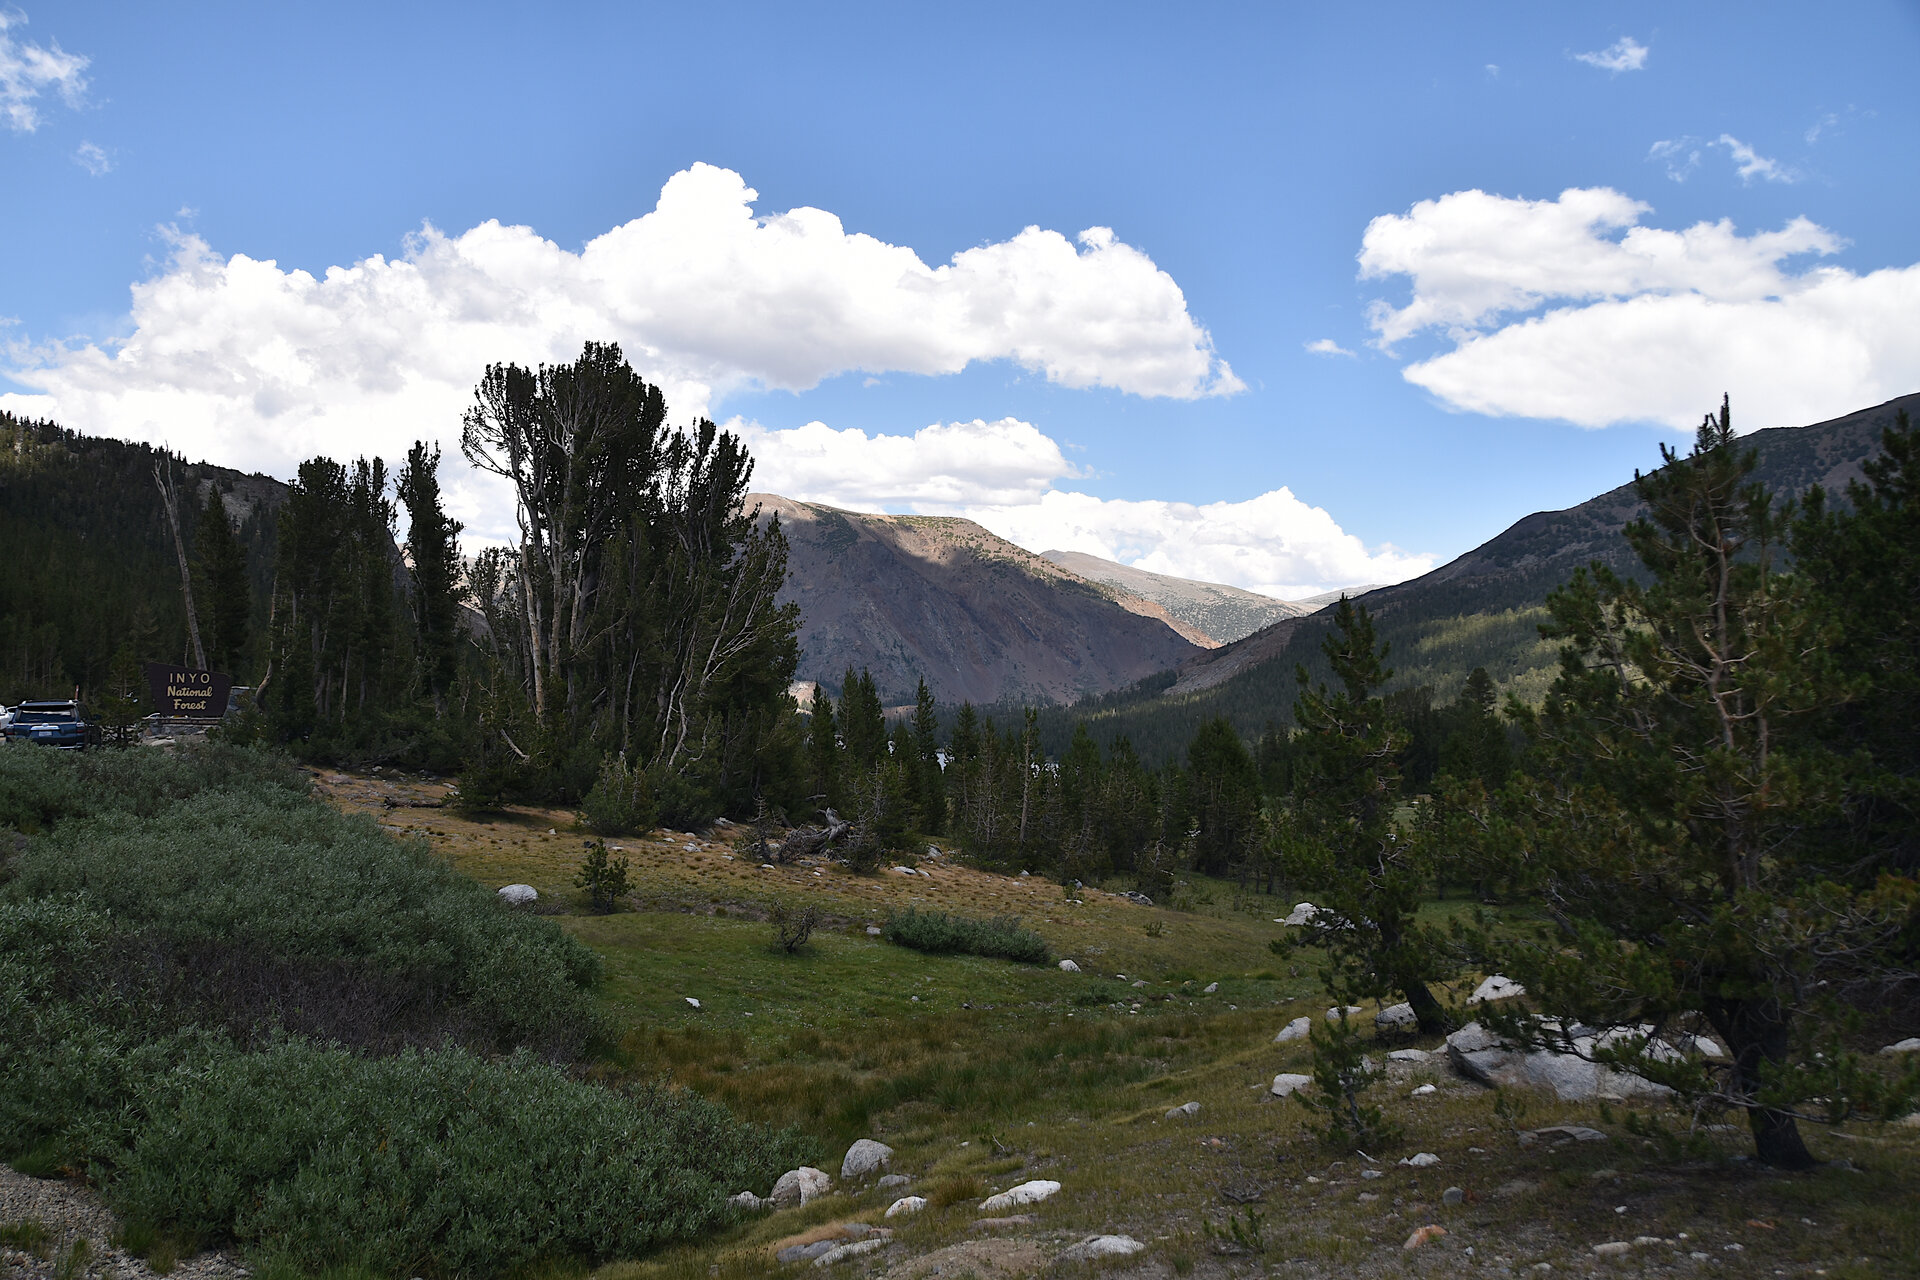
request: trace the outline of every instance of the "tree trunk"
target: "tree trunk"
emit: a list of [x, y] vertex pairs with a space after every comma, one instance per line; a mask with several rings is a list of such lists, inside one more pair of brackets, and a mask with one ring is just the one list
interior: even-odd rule
[[1817, 1162], [1805, 1145], [1798, 1130], [1796, 1121], [1791, 1115], [1759, 1106], [1750, 1106], [1748, 1110], [1749, 1123], [1755, 1139], [1756, 1154], [1761, 1162], [1772, 1167], [1792, 1171], [1801, 1171], [1815, 1167]]
[[[1790, 1029], [1785, 1012], [1774, 1000], [1728, 999], [1703, 1001], [1703, 1012], [1722, 1035], [1734, 1060], [1733, 1083], [1741, 1096], [1755, 1100], [1763, 1086], [1765, 1065], [1786, 1061], [1790, 1050]], [[1757, 1158], [1772, 1167], [1795, 1171], [1813, 1168], [1818, 1163], [1807, 1149], [1792, 1116], [1750, 1100], [1746, 1106]]]
[[1416, 1018], [1421, 1035], [1443, 1035], [1453, 1029], [1452, 1023], [1444, 1008], [1434, 996], [1424, 982], [1410, 979], [1402, 984], [1402, 992], [1407, 998]]
[[192, 657], [197, 669], [206, 670], [206, 661], [198, 624], [191, 584], [191, 576], [180, 528], [177, 510], [177, 494], [172, 481], [169, 462], [163, 479], [162, 461], [156, 460], [153, 469], [153, 478], [162, 498], [164, 510], [168, 520], [182, 581], [182, 590]]

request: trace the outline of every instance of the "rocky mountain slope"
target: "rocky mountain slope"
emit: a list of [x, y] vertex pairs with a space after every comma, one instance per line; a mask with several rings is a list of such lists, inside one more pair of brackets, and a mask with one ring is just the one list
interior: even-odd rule
[[999, 538], [973, 522], [957, 518], [861, 514], [757, 493], [746, 500], [766, 518], [777, 514], [790, 544], [790, 578], [782, 600], [797, 600], [804, 612], [799, 679], [837, 685], [848, 666], [870, 669], [885, 703], [909, 703], [922, 677], [941, 703], [1019, 701], [1055, 702], [1108, 692], [1179, 664], [1202, 650], [1196, 640], [1183, 637], [1164, 607], [1087, 580]]
[[[1473, 667], [1485, 665], [1500, 686], [1527, 697], [1540, 695], [1550, 678], [1555, 650], [1537, 637], [1547, 594], [1579, 568], [1597, 559], [1630, 576], [1638, 566], [1621, 532], [1642, 510], [1629, 481], [1569, 509], [1530, 514], [1484, 544], [1419, 578], [1362, 593], [1396, 669], [1395, 687], [1429, 686], [1440, 701], [1452, 697]], [[1083, 715], [1103, 738], [1124, 731], [1148, 753], [1182, 749], [1199, 723], [1214, 715], [1227, 715], [1243, 733], [1257, 734], [1268, 721], [1286, 723], [1297, 689], [1296, 666], [1324, 679], [1326, 666], [1318, 648], [1331, 622], [1324, 613], [1282, 621], [1231, 644], [1194, 657], [1154, 692], [1111, 696], [1096, 706], [1067, 709], [1047, 720], [1047, 748], [1063, 746], [1074, 716]], [[1756, 431], [1742, 441], [1759, 455], [1756, 475], [1776, 496], [1800, 495], [1817, 483], [1837, 495], [1862, 475], [1861, 464], [1878, 452], [1882, 433], [1901, 409], [1920, 414], [1920, 393], [1818, 424]], [[1649, 471], [1659, 458], [1649, 443]]]
[[1205, 644], [1209, 648], [1233, 642], [1284, 619], [1300, 616], [1312, 610], [1305, 604], [1285, 601], [1228, 585], [1190, 580], [1148, 571], [1081, 552], [1052, 550], [1041, 553], [1045, 559], [1091, 581], [1098, 582], [1163, 606], [1170, 615], [1207, 637]]

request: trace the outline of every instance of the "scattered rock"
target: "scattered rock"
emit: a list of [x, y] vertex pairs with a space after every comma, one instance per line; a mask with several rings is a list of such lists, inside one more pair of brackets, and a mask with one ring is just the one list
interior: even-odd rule
[[1456, 1186], [1445, 1189], [1442, 1196], [1443, 1204], [1452, 1207], [1462, 1205], [1465, 1201], [1465, 1191], [1461, 1188]]
[[912, 1182], [912, 1178], [906, 1175], [896, 1174], [887, 1174], [879, 1179], [876, 1185], [877, 1189], [884, 1191], [908, 1185]]
[[1387, 1055], [1390, 1061], [1418, 1064], [1428, 1062], [1432, 1056], [1428, 1051], [1417, 1049], [1401, 1049], [1392, 1051]]
[[1684, 1053], [1696, 1054], [1709, 1059], [1727, 1059], [1729, 1056], [1723, 1046], [1711, 1037], [1703, 1034], [1689, 1034], [1681, 1037], [1677, 1047]]
[[1146, 1244], [1123, 1235], [1100, 1235], [1087, 1238], [1063, 1251], [1056, 1260], [1060, 1262], [1083, 1262], [1102, 1258], [1128, 1256], [1145, 1251]]
[[776, 1261], [787, 1264], [814, 1260], [830, 1252], [844, 1242], [833, 1239], [827, 1239], [789, 1246], [778, 1251], [775, 1256]]
[[1137, 891], [1127, 891], [1119, 895], [1125, 899], [1138, 905], [1147, 906], [1153, 906], [1153, 900], [1147, 894]]
[[[1211, 983], [1203, 989], [1203, 994], [1213, 994], [1217, 992], [1220, 984], [1216, 981]], [[1124, 1237], [1099, 1237], [1103, 1239], [1124, 1239]]]
[[1469, 997], [1467, 1003], [1471, 1005], [1491, 1000], [1505, 999], [1525, 994], [1524, 986], [1503, 975], [1496, 974], [1486, 978]]
[[1885, 1054], [1894, 1054], [1914, 1052], [1920, 1052], [1920, 1037], [1911, 1037], [1883, 1047], [1879, 1052]]
[[532, 886], [524, 884], [510, 884], [497, 890], [497, 896], [508, 905], [522, 905], [536, 901], [539, 895]]
[[770, 1202], [759, 1197], [751, 1191], [743, 1191], [728, 1198], [727, 1204], [748, 1212], [757, 1212]]
[[1410, 1092], [1412, 1097], [1422, 1097], [1430, 1095], [1437, 1091], [1437, 1087], [1430, 1083], [1419, 1086]]
[[892, 868], [893, 871], [901, 874], [910, 876], [918, 874], [916, 870], [912, 868], [901, 865]]
[[1165, 1118], [1169, 1120], [1187, 1118], [1197, 1115], [1202, 1107], [1197, 1101], [1190, 1101], [1170, 1109], [1165, 1114]]
[[1312, 1077], [1296, 1073], [1282, 1073], [1275, 1076], [1269, 1089], [1270, 1094], [1275, 1097], [1286, 1097], [1312, 1085]]
[[1149, 985], [1145, 980], [1136, 979], [1131, 983], [1131, 987], [1136, 988], [1143, 988]]
[[1403, 1166], [1422, 1168], [1434, 1166], [1440, 1163], [1439, 1157], [1432, 1153], [1422, 1152], [1409, 1157], [1401, 1159], [1398, 1163]]
[[1081, 972], [1080, 967], [1072, 959], [1061, 959], [1058, 965], [1059, 969], [1065, 972], [1074, 973]]
[[1016, 1215], [985, 1217], [976, 1220], [972, 1225], [972, 1229], [978, 1231], [990, 1231], [1010, 1229], [1034, 1225], [1038, 1219], [1033, 1214], [1019, 1214]]
[[1538, 1140], [1556, 1144], [1568, 1141], [1584, 1142], [1607, 1141], [1609, 1136], [1602, 1131], [1588, 1127], [1575, 1125], [1558, 1125], [1522, 1132], [1519, 1136], [1520, 1145], [1530, 1145]]
[[1418, 1248], [1434, 1239], [1445, 1236], [1447, 1232], [1443, 1227], [1433, 1224], [1429, 1224], [1416, 1229], [1408, 1238], [1403, 1247], [1403, 1251], [1410, 1251]]
[[982, 1213], [991, 1214], [1043, 1201], [1061, 1190], [1061, 1183], [1050, 1180], [1032, 1180], [990, 1197], [980, 1203], [979, 1209]]
[[871, 925], [867, 925], [865, 931], [867, 935], [876, 937], [882, 936], [883, 932], [881, 926]]
[[685, 1001], [694, 1009], [698, 1009], [702, 1008], [701, 1001], [693, 997], [684, 997]]
[[859, 1179], [880, 1172], [886, 1168], [893, 1154], [893, 1149], [875, 1140], [864, 1138], [853, 1143], [844, 1156], [841, 1177], [844, 1182]]
[[[1336, 1006], [1328, 1009], [1326, 1015], [1326, 1021], [1331, 1022], [1339, 1022], [1343, 1007]], [[1344, 1011], [1349, 1019], [1363, 1012], [1362, 1008], [1358, 1006], [1345, 1006]]]
[[1631, 1252], [1632, 1246], [1628, 1241], [1612, 1241], [1593, 1245], [1591, 1251], [1595, 1256], [1606, 1258], [1624, 1256]]
[[842, 1244], [836, 1246], [814, 1259], [813, 1265], [817, 1268], [829, 1267], [856, 1257], [875, 1252], [885, 1247], [888, 1242], [888, 1238], [872, 1238], [864, 1240]]
[[826, 1193], [831, 1183], [829, 1176], [817, 1168], [803, 1166], [781, 1175], [774, 1185], [770, 1198], [774, 1206], [783, 1208], [802, 1205]]
[[1407, 1031], [1417, 1028], [1417, 1019], [1410, 1003], [1404, 1002], [1383, 1008], [1375, 1017], [1374, 1024], [1378, 1031]]
[[[1447, 1054], [1453, 1066], [1461, 1075], [1492, 1087], [1549, 1087], [1563, 1101], [1579, 1101], [1597, 1098], [1664, 1094], [1670, 1091], [1663, 1086], [1588, 1061], [1586, 1056], [1611, 1038], [1575, 1034], [1571, 1040], [1576, 1052], [1563, 1054], [1545, 1050], [1528, 1053], [1510, 1047], [1477, 1021], [1447, 1036]], [[1676, 1053], [1669, 1045], [1660, 1047], [1667, 1055]]]
[[888, 1218], [901, 1215], [916, 1213], [924, 1209], [927, 1203], [926, 1198], [919, 1196], [907, 1196], [895, 1200], [885, 1212], [884, 1216]]
[[1309, 1037], [1310, 1019], [1302, 1016], [1291, 1021], [1275, 1036], [1274, 1043], [1284, 1043]]
[[1290, 926], [1300, 926], [1309, 924], [1320, 911], [1315, 905], [1309, 902], [1302, 902], [1297, 904], [1287, 916], [1278, 922]]

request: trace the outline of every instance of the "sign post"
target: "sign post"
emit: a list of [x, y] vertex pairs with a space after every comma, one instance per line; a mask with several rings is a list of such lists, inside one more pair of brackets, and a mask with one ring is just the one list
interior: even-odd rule
[[227, 674], [148, 662], [145, 666], [154, 711], [160, 721], [184, 721], [202, 724], [218, 723], [225, 715], [232, 687], [232, 677]]

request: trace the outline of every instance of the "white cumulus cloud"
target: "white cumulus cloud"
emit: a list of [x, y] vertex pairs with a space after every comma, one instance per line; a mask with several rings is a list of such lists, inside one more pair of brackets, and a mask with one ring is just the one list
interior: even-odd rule
[[1376, 303], [1370, 317], [1383, 348], [1428, 331], [1452, 343], [1451, 349], [1407, 367], [1403, 375], [1455, 407], [1492, 414], [1561, 419], [1588, 427], [1632, 420], [1690, 427], [1726, 390], [1745, 428], [1811, 422], [1920, 388], [1920, 265], [1859, 273], [1803, 260], [1835, 254], [1845, 243], [1831, 231], [1798, 217], [1776, 231], [1741, 235], [1727, 219], [1672, 231], [1640, 224], [1651, 208], [1610, 189], [1570, 189], [1554, 200], [1529, 201], [1467, 191], [1419, 203], [1407, 214], [1376, 217], [1366, 231], [1359, 259], [1363, 278], [1409, 277], [1413, 291], [1404, 306]]
[[1433, 567], [1433, 555], [1408, 555], [1390, 546], [1370, 547], [1344, 530], [1326, 510], [1305, 504], [1284, 487], [1244, 500], [1203, 504], [1099, 498], [1058, 483], [1083, 478], [1055, 441], [1028, 422], [1004, 420], [935, 424], [908, 435], [870, 434], [814, 424], [777, 431], [749, 422], [732, 421], [756, 458], [755, 489], [849, 509], [966, 516], [1031, 551], [1078, 550], [1158, 572], [1234, 585], [1284, 598], [1298, 598], [1343, 586], [1401, 581]]
[[999, 535], [1031, 550], [1059, 549], [1085, 552], [1155, 572], [1231, 585], [1289, 600], [1364, 583], [1394, 583], [1425, 572], [1434, 566], [1434, 555], [1406, 553], [1390, 545], [1371, 547], [1344, 530], [1326, 509], [1310, 506], [1283, 486], [1244, 500], [1197, 504], [1157, 500], [1104, 499], [1079, 492], [1051, 490], [1035, 504], [969, 507], [964, 513]]
[[1340, 346], [1335, 340], [1328, 338], [1322, 338], [1307, 342], [1303, 345], [1308, 352], [1319, 355], [1354, 357], [1356, 353]]
[[1029, 423], [1008, 417], [991, 423], [980, 420], [930, 425], [910, 435], [869, 434], [854, 428], [836, 430], [817, 420], [797, 428], [775, 430], [737, 419], [725, 425], [741, 436], [755, 459], [754, 485], [758, 489], [853, 510], [876, 511], [905, 508], [920, 511], [955, 509], [971, 504], [1019, 504], [1039, 501], [1054, 480], [1079, 475], [1056, 442]]
[[1575, 60], [1616, 74], [1627, 71], [1636, 71], [1644, 68], [1650, 50], [1630, 36], [1624, 36], [1604, 50], [1573, 54]]
[[1799, 171], [1784, 163], [1762, 155], [1752, 146], [1724, 132], [1719, 138], [1705, 141], [1691, 136], [1657, 141], [1649, 148], [1649, 158], [1663, 162], [1669, 179], [1683, 183], [1701, 164], [1704, 147], [1724, 149], [1743, 183], [1749, 186], [1756, 177], [1769, 182], [1790, 184], [1801, 180]]
[[103, 176], [112, 170], [114, 166], [111, 156], [101, 147], [90, 141], [83, 141], [74, 153], [74, 161], [94, 177]]
[[53, 417], [81, 431], [159, 442], [233, 465], [286, 474], [305, 456], [397, 452], [416, 436], [453, 444], [462, 412], [487, 362], [571, 360], [587, 339], [620, 341], [634, 367], [662, 386], [677, 420], [704, 414], [728, 391], [754, 386], [802, 390], [845, 371], [949, 374], [981, 361], [1007, 360], [1068, 388], [1107, 387], [1147, 397], [1198, 398], [1242, 390], [1173, 280], [1144, 253], [1099, 226], [1070, 238], [1036, 226], [929, 267], [913, 250], [845, 229], [833, 213], [807, 207], [756, 217], [756, 193], [734, 172], [700, 163], [669, 178], [654, 210], [569, 251], [525, 228], [489, 221], [455, 236], [427, 227], [394, 259], [377, 256], [315, 274], [240, 255], [224, 257], [198, 237], [171, 233], [171, 257], [154, 277], [134, 285], [128, 338], [116, 343], [14, 347], [7, 374], [37, 394], [0, 396], [0, 407]]
[[1751, 183], [1755, 176], [1770, 182], [1791, 183], [1799, 180], [1797, 172], [1775, 160], [1761, 155], [1752, 146], [1724, 132], [1715, 143], [1726, 148], [1743, 182]]
[[20, 12], [0, 9], [0, 117], [13, 132], [30, 133], [38, 129], [42, 119], [37, 102], [44, 93], [56, 94], [70, 106], [80, 105], [87, 85], [84, 73], [90, 59], [63, 51], [56, 41], [45, 47], [13, 35], [14, 30], [27, 24], [26, 16]]

